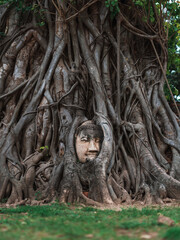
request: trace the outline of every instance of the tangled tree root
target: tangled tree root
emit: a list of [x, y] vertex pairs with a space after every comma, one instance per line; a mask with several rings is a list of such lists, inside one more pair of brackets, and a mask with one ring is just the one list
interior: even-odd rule
[[[133, 2], [124, 3], [118, 0], [120, 11], [118, 16], [112, 20], [109, 10], [102, 1], [93, 1], [84, 5], [80, 0], [72, 3], [68, 1], [46, 1], [37, 7], [43, 10], [44, 26], [40, 27], [36, 22], [39, 18], [32, 10], [26, 18], [21, 18], [20, 11], [16, 12], [12, 6], [0, 12], [1, 19], [0, 31], [6, 33], [0, 44], [1, 53], [0, 74], [0, 136], [0, 200], [7, 199], [7, 203], [16, 205], [31, 204], [42, 204], [53, 201], [58, 198], [60, 203], [83, 203], [100, 207], [104, 204], [131, 204], [135, 201], [142, 201], [146, 204], [163, 203], [163, 199], [172, 198], [180, 199], [180, 132], [179, 119], [171, 110], [163, 94], [164, 74], [167, 64], [166, 37], [161, 18], [155, 15], [158, 24], [142, 21], [142, 16], [146, 17], [144, 10], [135, 6]], [[93, 162], [83, 164], [78, 161], [75, 149], [75, 130], [87, 119], [93, 119], [102, 129], [104, 137], [99, 155]], [[83, 188], [87, 181], [88, 188], [85, 194]], [[19, 27], [19, 20], [24, 27]]]

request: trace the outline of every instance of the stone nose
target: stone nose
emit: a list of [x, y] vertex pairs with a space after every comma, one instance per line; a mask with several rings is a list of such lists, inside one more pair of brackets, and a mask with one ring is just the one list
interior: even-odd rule
[[92, 151], [98, 151], [97, 147], [94, 140], [90, 140], [89, 145], [89, 149], [87, 150]]

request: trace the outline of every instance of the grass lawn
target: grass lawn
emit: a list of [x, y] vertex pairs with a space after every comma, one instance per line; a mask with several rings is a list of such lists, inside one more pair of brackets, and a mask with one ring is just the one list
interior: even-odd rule
[[[53, 205], [35, 206], [21, 206], [14, 208], [0, 208], [0, 240], [13, 240], [18, 239], [22, 240], [26, 239], [31, 240], [36, 240], [41, 239], [45, 240], [62, 239], [112, 239], [155, 239], [180, 240], [180, 207], [172, 207], [152, 208], [146, 207], [141, 210], [134, 208], [125, 208], [120, 211], [106, 210], [102, 210], [89, 207], [75, 207], [71, 205], [67, 205], [51, 204]], [[158, 224], [158, 218], [159, 214], [169, 217], [174, 221], [174, 226], [168, 226], [164, 224]]]

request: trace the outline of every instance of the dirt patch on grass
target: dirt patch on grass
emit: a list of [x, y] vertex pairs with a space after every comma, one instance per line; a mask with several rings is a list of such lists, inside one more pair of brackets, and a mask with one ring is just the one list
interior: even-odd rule
[[135, 234], [126, 229], [116, 229], [116, 232], [117, 236], [126, 236], [130, 237], [135, 236]]
[[156, 239], [158, 235], [158, 233], [156, 232], [143, 232], [139, 230], [135, 231], [124, 229], [116, 229], [116, 232], [117, 236], [123, 236], [132, 237], [140, 239]]

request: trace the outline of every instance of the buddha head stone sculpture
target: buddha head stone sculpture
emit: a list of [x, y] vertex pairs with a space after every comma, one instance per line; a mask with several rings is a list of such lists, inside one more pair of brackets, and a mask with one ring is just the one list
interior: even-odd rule
[[77, 128], [75, 136], [75, 146], [77, 155], [79, 162], [84, 163], [88, 161], [92, 161], [93, 160], [97, 157], [99, 153], [101, 148], [101, 144], [103, 140], [103, 132], [100, 126], [94, 124], [92, 120], [91, 122], [90, 120], [85, 122]]

